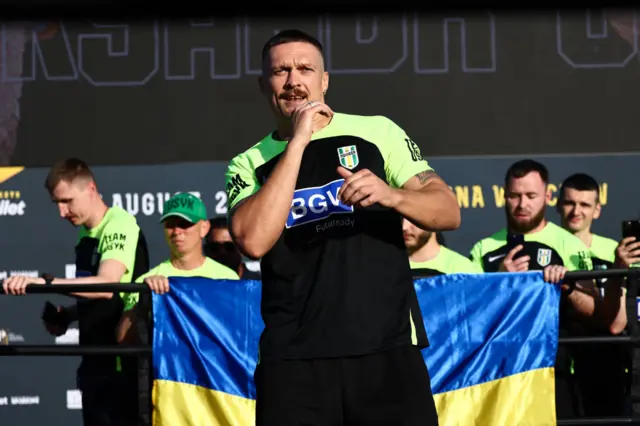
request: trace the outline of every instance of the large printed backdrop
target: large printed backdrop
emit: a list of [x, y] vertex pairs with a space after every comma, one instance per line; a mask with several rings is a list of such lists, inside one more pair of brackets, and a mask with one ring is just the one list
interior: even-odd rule
[[[46, 271], [61, 276], [73, 273], [74, 244], [77, 230], [59, 217], [43, 186], [47, 168], [0, 169], [0, 278], [14, 271], [25, 271], [35, 275]], [[135, 214], [147, 236], [153, 264], [162, 261], [168, 254], [159, 221], [163, 201], [176, 191], [192, 191], [205, 200], [210, 216], [226, 214], [226, 199], [223, 182], [227, 163], [204, 163], [146, 166], [94, 167], [102, 197], [110, 205], [119, 205]], [[38, 424], [53, 417], [71, 426], [80, 424], [74, 376], [77, 358], [2, 358], [0, 365], [0, 414], [3, 426]], [[447, 242], [454, 249], [466, 255], [474, 242], [504, 226], [502, 183], [507, 166], [521, 157], [501, 158], [436, 159], [430, 163], [453, 188], [464, 213], [461, 230], [445, 234]], [[628, 156], [534, 157], [549, 166], [555, 205], [558, 185], [569, 174], [582, 171], [592, 173], [602, 184], [603, 215], [595, 224], [594, 231], [619, 240], [622, 220], [636, 218], [640, 209], [635, 187], [631, 180], [640, 160], [640, 155]], [[8, 343], [51, 344], [54, 340], [44, 332], [39, 320], [45, 299], [65, 304], [69, 300], [60, 296], [30, 295], [22, 298], [0, 296], [0, 329], [8, 333]], [[75, 343], [76, 334], [70, 333], [56, 343]], [[548, 218], [558, 221], [553, 206], [549, 206]]]
[[161, 162], [229, 160], [234, 154], [251, 146], [271, 129], [271, 116], [257, 86], [262, 45], [276, 29], [298, 27], [318, 37], [326, 47], [326, 66], [331, 75], [328, 102], [337, 111], [359, 114], [383, 114], [404, 127], [426, 155], [463, 155], [541, 153], [614, 152], [634, 151], [639, 125], [635, 106], [640, 94], [637, 40], [633, 39], [634, 17], [631, 13], [615, 15], [585, 11], [568, 13], [552, 12], [523, 17], [486, 12], [469, 15], [455, 12], [447, 15], [319, 16], [266, 21], [257, 19], [129, 22], [66, 22], [24, 27], [6, 23], [2, 28], [2, 104], [0, 110], [0, 151], [17, 142], [12, 165], [45, 166], [60, 156], [78, 155], [92, 164], [152, 164]]

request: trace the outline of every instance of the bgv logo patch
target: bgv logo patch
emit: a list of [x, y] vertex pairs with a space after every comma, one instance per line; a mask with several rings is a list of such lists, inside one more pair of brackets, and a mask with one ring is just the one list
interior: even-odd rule
[[353, 213], [354, 207], [345, 205], [338, 200], [338, 192], [345, 179], [340, 179], [318, 187], [306, 188], [299, 189], [294, 192], [294, 196], [286, 224], [286, 228], [289, 228], [320, 220], [324, 219], [334, 214], [338, 214]]

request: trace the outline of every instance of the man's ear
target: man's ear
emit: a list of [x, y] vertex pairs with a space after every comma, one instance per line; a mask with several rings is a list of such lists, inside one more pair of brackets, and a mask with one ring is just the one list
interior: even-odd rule
[[597, 203], [595, 207], [593, 218], [595, 219], [599, 219], [601, 214], [601, 204], [599, 203]]
[[208, 220], [205, 220], [201, 221], [201, 227], [200, 234], [202, 239], [203, 239], [208, 235], [210, 228], [210, 223]]

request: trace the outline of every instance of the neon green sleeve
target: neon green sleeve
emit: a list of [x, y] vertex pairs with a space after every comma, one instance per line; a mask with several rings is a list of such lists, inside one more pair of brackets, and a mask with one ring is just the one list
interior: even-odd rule
[[247, 153], [243, 153], [232, 159], [225, 175], [225, 186], [227, 197], [227, 203], [229, 212], [241, 201], [256, 193], [260, 189], [260, 185], [257, 179], [254, 167], [252, 165]]
[[107, 223], [100, 239], [100, 247], [101, 261], [110, 260], [116, 260], [124, 264], [128, 272], [133, 271], [139, 234], [139, 228], [135, 222], [124, 221], [120, 220], [115, 220]]
[[234, 271], [232, 269], [228, 268], [224, 267], [226, 268], [220, 270], [218, 274], [218, 279], [224, 279], [239, 280], [240, 278], [238, 274]]
[[388, 183], [395, 188], [401, 188], [412, 177], [421, 172], [433, 170], [425, 159], [421, 155], [420, 149], [416, 143], [411, 140], [404, 130], [388, 118], [384, 118], [386, 129], [381, 133], [387, 137], [383, 144], [386, 148], [386, 153], [385, 170]]
[[570, 235], [565, 238], [563, 248], [564, 253], [562, 255], [565, 266], [569, 271], [588, 270], [593, 270], [593, 264], [589, 250], [580, 239], [572, 235]]
[[478, 241], [472, 248], [470, 252], [470, 260], [474, 267], [478, 269], [479, 272], [484, 272], [483, 266], [482, 255], [482, 242]]

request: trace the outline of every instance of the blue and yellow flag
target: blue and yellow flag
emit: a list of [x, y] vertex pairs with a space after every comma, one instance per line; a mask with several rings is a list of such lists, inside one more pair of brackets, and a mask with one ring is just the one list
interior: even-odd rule
[[[417, 280], [415, 284], [431, 346], [422, 352], [429, 369], [441, 426], [474, 425], [510, 426], [517, 425], [555, 425], [554, 369], [558, 334], [559, 287], [544, 283], [540, 271], [517, 274], [448, 275]], [[154, 340], [153, 345], [154, 381], [154, 426], [243, 425], [254, 425], [255, 393], [253, 374], [256, 364], [259, 338], [264, 326], [260, 314], [260, 282], [217, 280], [198, 278], [170, 278], [171, 292], [162, 296], [154, 295]]]

